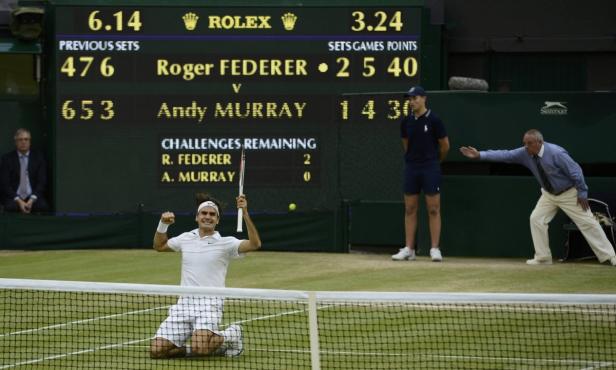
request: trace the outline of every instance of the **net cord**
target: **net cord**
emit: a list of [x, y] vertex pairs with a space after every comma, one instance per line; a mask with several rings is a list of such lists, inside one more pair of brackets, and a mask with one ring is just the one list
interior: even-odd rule
[[146, 294], [157, 295], [184, 295], [228, 297], [261, 299], [280, 300], [307, 300], [308, 296], [307, 292], [288, 290], [251, 289], [237, 288], [195, 287], [168, 285], [117, 283], [88, 282], [72, 281], [44, 280], [24, 279], [6, 279], [0, 278], [0, 289], [44, 290], [49, 291], [66, 291], [79, 292], [110, 293]]
[[[392, 302], [429, 303], [529, 303], [552, 304], [616, 304], [616, 294], [569, 294], [521, 293], [469, 293], [405, 292], [363, 292], [321, 291], [314, 292], [317, 301]], [[0, 289], [21, 289], [63, 291], [83, 291], [105, 293], [129, 293], [163, 295], [197, 295], [278, 300], [299, 300], [308, 301], [309, 291], [235, 288], [189, 287], [166, 285], [91, 282], [0, 278]]]

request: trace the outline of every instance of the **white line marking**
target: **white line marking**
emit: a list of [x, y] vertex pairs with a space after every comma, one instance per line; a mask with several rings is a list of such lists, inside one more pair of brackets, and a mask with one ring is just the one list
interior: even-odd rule
[[141, 313], [148, 312], [156, 310], [168, 308], [170, 306], [163, 306], [159, 307], [142, 310], [140, 310], [104, 316], [74, 321], [37, 328], [18, 331], [12, 332], [10, 333], [0, 334], [0, 338], [8, 336], [32, 333], [38, 331], [53, 329], [74, 325], [106, 319], [124, 316], [127, 315], [133, 315]]
[[147, 337], [146, 339], [142, 339], [125, 342], [124, 343], [107, 345], [89, 349], [83, 350], [62, 354], [50, 356], [38, 359], [30, 360], [17, 363], [0, 367], [0, 369], [6, 369], [20, 366], [25, 365], [37, 363], [48, 360], [52, 360], [66, 357], [74, 355], [78, 355], [86, 353], [94, 352], [100, 350], [108, 349], [145, 341], [152, 339]]
[[616, 363], [612, 362], [601, 362], [596, 365], [597, 366], [587, 367], [580, 370], [591, 370], [598, 369], [610, 366], [615, 365]]

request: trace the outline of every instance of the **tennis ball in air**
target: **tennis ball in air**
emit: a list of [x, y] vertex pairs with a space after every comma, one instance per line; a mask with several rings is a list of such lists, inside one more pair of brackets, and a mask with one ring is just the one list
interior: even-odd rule
[[288, 207], [289, 209], [289, 211], [295, 211], [297, 207], [295, 203], [290, 203]]

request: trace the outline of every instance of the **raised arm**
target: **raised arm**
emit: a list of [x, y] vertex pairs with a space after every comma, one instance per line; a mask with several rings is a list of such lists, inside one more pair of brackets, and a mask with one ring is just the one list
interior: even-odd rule
[[175, 219], [175, 215], [171, 212], [164, 212], [161, 216], [157, 229], [154, 235], [153, 246], [154, 249], [159, 252], [169, 252], [173, 251], [167, 244], [168, 238], [167, 233], [167, 229], [170, 225], [174, 223]]
[[248, 210], [247, 201], [246, 197], [242, 194], [236, 198], [237, 202], [237, 208], [242, 209], [243, 215], [243, 219], [246, 225], [248, 236], [248, 240], [242, 240], [239, 247], [239, 252], [244, 253], [257, 250], [261, 247], [261, 240], [257, 230], [253, 222], [250, 217]]

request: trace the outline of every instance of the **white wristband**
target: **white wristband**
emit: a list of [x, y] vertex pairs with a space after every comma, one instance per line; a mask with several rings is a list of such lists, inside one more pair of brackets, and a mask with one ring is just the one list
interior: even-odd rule
[[161, 221], [160, 220], [156, 231], [160, 233], [166, 233], [169, 226], [169, 224], [166, 224]]

